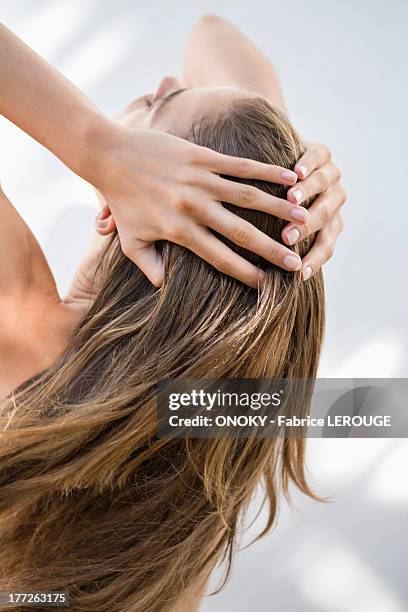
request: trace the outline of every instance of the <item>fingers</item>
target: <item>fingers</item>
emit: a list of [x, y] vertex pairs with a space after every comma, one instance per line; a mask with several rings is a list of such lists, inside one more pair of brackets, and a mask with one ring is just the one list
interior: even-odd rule
[[298, 204], [326, 190], [340, 178], [340, 174], [339, 170], [335, 164], [329, 162], [318, 169], [313, 171], [310, 175], [288, 191], [287, 196], [288, 200], [294, 203]]
[[115, 221], [107, 204], [105, 203], [102, 207], [96, 218], [95, 223], [95, 228], [97, 232], [102, 236], [106, 236], [110, 234], [116, 230], [116, 225]]
[[294, 168], [294, 170], [300, 179], [303, 179], [310, 175], [311, 172], [320, 167], [330, 160], [331, 154], [329, 150], [325, 145], [317, 144], [312, 144], [306, 151], [303, 156], [299, 159]]
[[210, 227], [236, 244], [247, 250], [257, 254], [266, 260], [288, 271], [295, 271], [301, 269], [301, 260], [298, 255], [280, 243], [274, 240], [246, 221], [226, 209], [221, 205], [211, 207], [211, 211], [205, 221], [205, 224]]
[[333, 254], [334, 249], [337, 238], [343, 228], [343, 222], [340, 214], [338, 213], [333, 219], [330, 224], [326, 225], [317, 235], [314, 243], [308, 254], [304, 258], [302, 262], [302, 279], [305, 281], [312, 277], [321, 267], [325, 263], [330, 259]]
[[309, 209], [310, 216], [306, 223], [302, 224], [289, 223], [282, 232], [282, 241], [289, 245], [293, 245], [311, 234], [316, 233], [313, 246], [302, 262], [302, 278], [307, 281], [332, 255], [336, 239], [343, 226], [343, 222], [339, 211], [346, 199], [346, 194], [339, 182], [340, 172], [336, 165], [332, 163], [330, 151], [323, 145], [311, 145], [295, 166], [294, 170], [301, 180], [288, 191], [287, 197], [289, 201], [299, 204], [314, 196], [318, 196]]
[[308, 209], [309, 215], [309, 219], [303, 225], [291, 223], [284, 228], [281, 235], [285, 244], [292, 245], [321, 229], [334, 218], [346, 200], [346, 194], [342, 186], [337, 182], [332, 188], [322, 193]]
[[155, 247], [154, 243], [143, 243], [139, 241], [130, 244], [122, 244], [123, 253], [136, 264], [147, 277], [154, 286], [159, 287], [162, 285], [164, 273], [164, 269], [162, 259]]
[[262, 180], [284, 185], [292, 185], [296, 182], [298, 177], [296, 173], [286, 168], [264, 163], [249, 159], [232, 157], [212, 151], [208, 153], [208, 166], [214, 173], [243, 178], [257, 180]]
[[288, 221], [292, 221], [296, 223], [308, 223], [310, 215], [308, 211], [300, 206], [296, 206], [284, 199], [273, 196], [263, 191], [252, 186], [232, 181], [217, 177], [213, 189], [213, 195], [217, 200], [230, 203], [245, 208], [262, 211]]
[[255, 266], [237, 254], [205, 228], [198, 226], [193, 226], [189, 233], [189, 237], [185, 242], [184, 246], [206, 261], [219, 271], [240, 281], [253, 288], [258, 288], [263, 278], [263, 272]]
[[[188, 225], [182, 233], [173, 232], [166, 238], [192, 251], [222, 273], [231, 276], [253, 288], [258, 288], [263, 276], [263, 272], [255, 266], [234, 252], [206, 229], [198, 225]], [[125, 255], [135, 263], [148, 278], [152, 284], [159, 288], [162, 284], [164, 273], [163, 262], [153, 243], [147, 243], [139, 241], [122, 244], [122, 249]]]

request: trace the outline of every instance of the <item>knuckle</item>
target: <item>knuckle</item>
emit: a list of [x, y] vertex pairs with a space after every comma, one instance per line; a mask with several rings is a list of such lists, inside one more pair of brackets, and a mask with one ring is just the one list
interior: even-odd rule
[[196, 186], [199, 180], [200, 174], [199, 170], [190, 166], [184, 165], [184, 167], [180, 169], [179, 174], [179, 181], [183, 184], [189, 187]]
[[229, 261], [225, 258], [222, 257], [215, 260], [214, 259], [213, 265], [215, 268], [221, 272], [228, 274], [231, 270], [231, 265]]
[[189, 214], [193, 213], [196, 209], [197, 207], [195, 203], [190, 199], [186, 198], [179, 198], [176, 203], [176, 209], [180, 212], [188, 213]]
[[193, 173], [190, 166], [188, 162], [186, 162], [181, 164], [181, 166], [177, 168], [174, 168], [172, 175], [173, 180], [179, 190], [181, 188], [183, 189], [185, 186], [190, 184], [190, 177]]
[[185, 208], [186, 201], [185, 199], [181, 197], [177, 197], [174, 201], [174, 207], [177, 211], [182, 212], [184, 212]]
[[320, 152], [323, 145], [322, 145], [318, 143], [313, 143], [310, 147], [308, 151], [311, 156], [312, 156], [314, 160], [317, 160], [319, 157], [319, 150]]
[[177, 244], [181, 244], [183, 241], [185, 235], [185, 231], [183, 227], [182, 226], [178, 224], [174, 224], [173, 226], [167, 229], [167, 239]]
[[248, 284], [253, 287], [259, 287], [262, 281], [261, 271], [259, 270], [255, 270], [249, 274], [247, 284]]
[[184, 165], [185, 168], [198, 165], [203, 162], [202, 161], [202, 155], [200, 149], [197, 150], [196, 147], [190, 147], [189, 146], [188, 151], [185, 152]]
[[327, 225], [329, 222], [331, 218], [330, 212], [327, 206], [323, 205], [325, 206], [321, 206], [320, 211], [320, 218], [322, 225]]
[[336, 222], [335, 227], [337, 234], [339, 234], [343, 231], [344, 227], [344, 221], [342, 216], [340, 215], [339, 214], [336, 218]]
[[340, 190], [340, 205], [343, 206], [347, 199], [347, 193], [343, 187], [341, 185]]
[[327, 174], [322, 170], [317, 170], [315, 176], [316, 179], [321, 190], [323, 191], [327, 189], [329, 185], [329, 180]]
[[256, 195], [254, 189], [249, 187], [244, 187], [239, 190], [239, 201], [244, 204], [250, 204], [254, 203]]
[[268, 261], [274, 262], [278, 261], [279, 257], [278, 248], [276, 244], [273, 243], [269, 245], [267, 252], [266, 257]]
[[319, 143], [316, 147], [317, 151], [319, 151], [323, 158], [328, 161], [329, 160], [331, 159], [331, 152], [329, 148], [325, 145], [321, 143]]
[[324, 254], [325, 252], [325, 259], [326, 261], [332, 257], [334, 253], [334, 243], [332, 242], [330, 242], [325, 245]]
[[243, 176], [248, 176], [250, 172], [250, 164], [248, 160], [244, 159], [241, 159], [237, 160], [237, 169], [239, 173]]
[[247, 245], [250, 241], [251, 237], [251, 233], [248, 229], [240, 228], [236, 228], [232, 233], [231, 238], [233, 242], [241, 246], [243, 246]]

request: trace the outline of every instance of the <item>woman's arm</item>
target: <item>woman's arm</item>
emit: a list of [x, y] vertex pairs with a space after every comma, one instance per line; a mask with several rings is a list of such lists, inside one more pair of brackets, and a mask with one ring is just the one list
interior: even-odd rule
[[[98, 109], [67, 80], [44, 61], [0, 23], [0, 113], [54, 153], [77, 174], [85, 174], [85, 164], [90, 163], [93, 157], [88, 155], [91, 138], [91, 127], [100, 115]], [[2, 238], [0, 242], [0, 295], [4, 303], [5, 298], [18, 299], [20, 304], [27, 300], [29, 292], [34, 292], [38, 295], [50, 295], [55, 302], [58, 298], [55, 283], [51, 272], [39, 245], [29, 228], [0, 188], [0, 219], [2, 230]]]
[[20, 303], [27, 299], [27, 290], [32, 289], [57, 300], [57, 289], [52, 275], [46, 260], [39, 245], [31, 231], [0, 187], [0, 211], [1, 229], [0, 252], [0, 299], [3, 306], [4, 300], [10, 298], [17, 299]]
[[[226, 254], [224, 244], [208, 232], [202, 232], [203, 225], [199, 210], [216, 206], [225, 191], [221, 174], [245, 178], [256, 178], [292, 185], [296, 180], [296, 175], [288, 179], [283, 168], [225, 156], [170, 135], [152, 130], [130, 129], [106, 118], [78, 89], [31, 50], [5, 27], [0, 24], [0, 112], [46, 147], [77, 174], [94, 185], [103, 195], [114, 217], [124, 253], [137, 264], [156, 286], [162, 284], [162, 263], [154, 247], [156, 240], [169, 240], [201, 252], [204, 258], [223, 272], [231, 275], [254, 287], [258, 286], [261, 271], [231, 250]], [[230, 203], [242, 205], [239, 185], [231, 182]], [[191, 224], [200, 228], [199, 244], [191, 245]], [[259, 192], [259, 201], [264, 201], [265, 193]]]
[[[286, 112], [282, 93], [276, 73], [272, 65], [260, 51], [233, 25], [220, 18], [210, 15], [200, 19], [193, 30], [184, 52], [183, 73], [185, 81], [191, 86], [199, 87], [224, 85], [229, 85], [251, 90], [267, 98], [276, 106]], [[311, 234], [317, 232], [314, 245], [302, 262], [302, 274], [305, 281], [309, 278], [331, 257], [337, 237], [343, 225], [340, 209], [346, 198], [343, 187], [339, 184], [340, 172], [336, 165], [332, 163], [330, 151], [323, 145], [313, 144], [307, 146], [306, 152], [297, 163], [294, 169], [301, 181], [288, 190], [288, 200], [295, 204], [299, 204], [313, 196], [318, 196], [309, 210], [311, 216], [305, 225], [287, 224], [282, 233], [282, 239], [287, 245], [292, 245]]]
[[240, 31], [227, 21], [212, 15], [208, 15], [199, 20], [192, 32], [183, 55], [183, 76], [186, 83], [190, 87], [232, 86], [253, 91], [269, 99], [274, 105], [282, 110], [286, 111], [283, 99], [283, 95], [275, 69], [270, 62]]
[[53, 153], [66, 165], [78, 175], [91, 180], [98, 175], [99, 170], [96, 166], [101, 157], [95, 146], [95, 138], [105, 119], [99, 109], [68, 80], [33, 51], [3, 25], [0, 23], [0, 113]]

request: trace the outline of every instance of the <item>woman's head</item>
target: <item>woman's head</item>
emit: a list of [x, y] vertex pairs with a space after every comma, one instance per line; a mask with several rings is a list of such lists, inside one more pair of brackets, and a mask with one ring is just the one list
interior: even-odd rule
[[[254, 378], [258, 377], [307, 378], [315, 377], [324, 324], [323, 284], [320, 273], [305, 284], [297, 274], [286, 272], [231, 243], [231, 247], [265, 269], [265, 281], [259, 290], [251, 289], [229, 277], [223, 275], [190, 252], [167, 241], [157, 245], [165, 261], [165, 282], [160, 290], [155, 289], [133, 263], [122, 254], [117, 236], [113, 237], [101, 264], [102, 287], [70, 346], [57, 365], [18, 391], [2, 410], [10, 425], [0, 447], [0, 507], [2, 511], [0, 561], [12, 587], [28, 585], [48, 590], [71, 589], [73, 610], [170, 610], [187, 587], [195, 583], [218, 559], [232, 554], [240, 520], [259, 482], [263, 481], [270, 510], [267, 530], [274, 521], [280, 487], [286, 489], [291, 481], [309, 494], [303, 471], [303, 440], [278, 438], [156, 439], [155, 384], [165, 378]], [[191, 114], [191, 121], [178, 124], [178, 135], [219, 151], [292, 168], [302, 152], [301, 142], [286, 118], [260, 97], [234, 92], [233, 97]], [[228, 206], [278, 241], [284, 222], [264, 213]], [[283, 195], [284, 187], [255, 181], [255, 185], [275, 195]], [[311, 245], [308, 240], [295, 247], [302, 256]], [[166, 103], [166, 108], [188, 94], [184, 92]], [[21, 549], [27, 551], [22, 562]]]
[[138, 97], [127, 106], [117, 118], [121, 122], [131, 128], [137, 128], [152, 129], [173, 134], [179, 136], [188, 132], [189, 128], [201, 117], [215, 114], [223, 108], [228, 108], [231, 101], [242, 96], [251, 97], [255, 94], [233, 87], [222, 87], [188, 88], [177, 78], [168, 76], [161, 80], [155, 92]]
[[[158, 244], [166, 265], [166, 281], [161, 292], [164, 310], [157, 323], [158, 333], [165, 328], [161, 316], [168, 322], [172, 319], [166, 312], [167, 305], [171, 303], [176, 322], [184, 320], [183, 313], [188, 313], [185, 319], [191, 327], [203, 317], [199, 324], [211, 329], [212, 320], [225, 309], [232, 312], [228, 316], [220, 315], [228, 335], [234, 358], [222, 372], [214, 366], [221, 360], [214, 352], [200, 374], [231, 377], [260, 376], [314, 377], [316, 368], [320, 334], [323, 326], [322, 287], [321, 274], [305, 285], [299, 275], [284, 271], [245, 249], [245, 237], [234, 236], [234, 243], [219, 234], [218, 237], [233, 250], [267, 272], [265, 286], [260, 292], [252, 291], [240, 283], [218, 273], [189, 251], [169, 242]], [[177, 79], [166, 77], [161, 82], [155, 94], [137, 99], [121, 117], [129, 126], [163, 130], [222, 153], [292, 168], [304, 151], [302, 142], [283, 113], [270, 105], [265, 99], [250, 92], [231, 87], [185, 89]], [[240, 208], [224, 202], [223, 206], [248, 221], [276, 241], [281, 242], [281, 233], [286, 222], [271, 215], [248, 208]], [[305, 354], [305, 364], [288, 356], [289, 345], [283, 344], [293, 338], [286, 325], [292, 326], [296, 317], [303, 317], [303, 337], [304, 351], [294, 350], [300, 357]], [[275, 196], [284, 197], [286, 188], [281, 185], [258, 181], [240, 180], [244, 184], [251, 184]], [[122, 255], [117, 237], [112, 246], [118, 266], [133, 267]], [[311, 237], [297, 245], [293, 250], [302, 256], [308, 251], [313, 241]], [[178, 347], [189, 343], [189, 335], [181, 325], [175, 325], [179, 334]], [[245, 354], [243, 338], [246, 332], [251, 344], [251, 352], [241, 366], [240, 355]], [[279, 337], [280, 350], [273, 350], [275, 337]], [[113, 273], [118, 280], [126, 276], [122, 270]], [[256, 329], [262, 330], [259, 341], [253, 338]], [[205, 357], [201, 355], [195, 357], [195, 364]], [[268, 324], [271, 316], [277, 319], [273, 324]], [[194, 371], [185, 372], [182, 368], [181, 373], [195, 375]], [[312, 359], [313, 348], [318, 350]], [[179, 364], [173, 363], [176, 371]], [[269, 299], [271, 291], [274, 299]], [[261, 358], [254, 357], [263, 353]]]

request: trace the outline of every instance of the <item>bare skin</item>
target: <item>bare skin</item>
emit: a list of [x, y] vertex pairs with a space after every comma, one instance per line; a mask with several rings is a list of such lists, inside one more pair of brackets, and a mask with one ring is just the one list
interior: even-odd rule
[[[52, 273], [37, 241], [4, 193], [0, 190], [0, 208], [2, 224], [2, 240], [0, 244], [0, 397], [8, 394], [18, 385], [53, 363], [65, 347], [91, 302], [90, 283], [105, 237], [120, 225], [143, 228], [140, 239], [150, 245], [154, 238], [149, 228], [144, 228], [137, 207], [123, 208], [119, 219], [100, 195], [102, 205], [90, 251], [77, 272], [68, 295], [63, 300], [58, 294]], [[217, 18], [207, 17], [198, 22], [185, 51], [183, 82], [168, 76], [162, 80], [156, 92], [133, 101], [118, 118], [126, 133], [139, 130], [156, 135], [177, 133], [183, 120], [186, 129], [196, 117], [214, 107], [228, 103], [235, 96], [262, 94], [283, 109], [284, 104], [275, 71], [270, 64], [245, 37], [229, 24]], [[319, 230], [318, 239], [322, 244], [309, 253], [307, 262], [301, 262], [303, 269], [310, 265], [314, 274], [329, 256], [341, 226], [339, 210], [344, 200], [344, 193], [338, 183], [338, 170], [330, 161], [327, 148], [317, 144], [309, 148], [295, 168], [300, 180], [294, 187], [301, 187], [305, 197], [321, 193], [303, 221], [291, 219], [291, 212], [297, 207], [290, 192], [286, 202], [256, 191], [253, 207], [277, 214], [289, 221], [283, 232], [283, 243], [288, 244], [287, 234], [290, 229], [297, 228], [301, 237], [312, 231]], [[242, 221], [220, 206], [207, 207], [203, 196], [199, 212], [206, 217], [198, 222], [196, 210], [190, 205], [165, 210], [166, 223], [174, 215], [174, 227], [184, 226], [182, 235], [174, 235], [172, 240], [183, 244], [216, 266], [225, 261], [236, 269], [241, 280], [253, 285], [259, 271], [248, 262], [234, 254], [222, 252], [223, 244], [212, 245], [212, 235], [206, 228], [211, 227], [231, 237], [241, 229]], [[249, 248], [263, 255], [270, 251], [271, 239], [250, 226], [245, 228]], [[275, 263], [285, 268], [285, 257], [293, 253], [282, 244], [277, 243]], [[228, 192], [237, 185], [224, 181], [221, 187], [223, 199], [229, 201]], [[233, 54], [220, 55], [226, 39], [235, 49]], [[151, 214], [158, 219], [165, 213], [151, 207]], [[200, 197], [195, 197], [195, 203], [200, 205]], [[197, 183], [195, 174], [191, 181]]]
[[[63, 300], [58, 294], [54, 278], [38, 242], [5, 194], [0, 188], [0, 211], [2, 227], [2, 239], [0, 243], [0, 397], [4, 397], [20, 384], [54, 363], [58, 356], [65, 348], [92, 302], [91, 281], [107, 235], [118, 229], [120, 235], [126, 235], [129, 227], [138, 229], [138, 236], [133, 235], [128, 257], [134, 259], [136, 245], [137, 263], [152, 281], [159, 275], [160, 262], [155, 261], [154, 242], [159, 238], [171, 239], [194, 251], [222, 271], [233, 275], [250, 285], [257, 286], [259, 270], [230, 251], [207, 230], [212, 228], [233, 239], [234, 233], [242, 230], [242, 221], [218, 204], [220, 199], [267, 211], [289, 221], [282, 234], [283, 244], [276, 243], [274, 263], [290, 270], [285, 257], [294, 255], [286, 246], [314, 231], [318, 232], [315, 245], [303, 262], [298, 261], [293, 268], [313, 275], [329, 257], [342, 224], [339, 211], [345, 197], [339, 182], [339, 173], [326, 147], [316, 145], [309, 147], [294, 169], [298, 182], [290, 189], [287, 202], [256, 191], [251, 202], [237, 202], [236, 184], [220, 180], [215, 172], [213, 201], [209, 204], [210, 176], [191, 169], [187, 183], [194, 193], [166, 210], [150, 202], [151, 217], [158, 225], [143, 224], [143, 209], [121, 206], [121, 195], [101, 186], [99, 193], [101, 211], [98, 216], [90, 250], [74, 277], [70, 291]], [[131, 138], [132, 132], [160, 137], [178, 132], [183, 121], [185, 129], [203, 113], [228, 103], [236, 96], [262, 95], [284, 110], [283, 98], [274, 69], [255, 47], [231, 25], [215, 17], [207, 17], [198, 22], [185, 51], [183, 82], [168, 76], [162, 80], [155, 94], [141, 97], [131, 103], [118, 119], [127, 138]], [[245, 228], [248, 248], [262, 255], [270, 253], [272, 240], [248, 224]], [[202, 597], [206, 578], [177, 605], [178, 612], [197, 610]], [[320, 194], [302, 220], [292, 218], [292, 213], [304, 199], [315, 194]], [[159, 221], [164, 218], [172, 231], [172, 235], [160, 236]], [[301, 197], [298, 202], [294, 194], [296, 188], [300, 189]], [[153, 137], [145, 146], [156, 146]], [[221, 269], [226, 261], [228, 270]]]
[[[114, 215], [123, 252], [142, 270], [154, 285], [160, 286], [163, 279], [163, 266], [155, 248], [156, 240], [170, 240], [181, 243], [189, 233], [177, 213], [186, 204], [196, 213], [204, 201], [206, 209], [214, 209], [222, 199], [224, 183], [220, 174], [246, 178], [256, 178], [292, 186], [297, 180], [296, 172], [273, 165], [226, 156], [169, 134], [142, 128], [130, 129], [125, 125], [107, 118], [83, 93], [0, 23], [0, 113], [44, 146], [68, 167], [103, 193]], [[223, 271], [255, 287], [260, 279], [259, 271], [250, 278], [236, 261], [234, 265], [224, 265]], [[209, 246], [207, 236], [200, 235], [206, 250], [216, 259], [220, 240]], [[240, 193], [238, 185], [231, 183], [229, 194], [231, 203], [239, 204]], [[189, 217], [197, 223], [197, 215]]]
[[[116, 229], [116, 223], [102, 195], [98, 194], [103, 206], [105, 227], [101, 227], [101, 218], [98, 225], [99, 235], [94, 236], [91, 249], [76, 275], [68, 295], [62, 301], [58, 294], [54, 278], [43, 253], [33, 234], [2, 191], [0, 197], [3, 229], [6, 237], [0, 248], [5, 264], [0, 277], [1, 304], [0, 309], [0, 393], [4, 396], [19, 384], [53, 363], [66, 346], [80, 319], [85, 313], [91, 302], [90, 286], [105, 236]], [[227, 104], [231, 98], [242, 93], [234, 88], [217, 88], [182, 90], [181, 85], [175, 78], [165, 78], [159, 86], [156, 103], [146, 104], [146, 96], [137, 99], [124, 111], [119, 119], [122, 124], [133, 129], [142, 128], [170, 133], [179, 127], [182, 117], [186, 128], [211, 105]], [[220, 217], [208, 221], [216, 230], [219, 223], [230, 224], [233, 233], [235, 216], [219, 206], [216, 210]], [[244, 272], [247, 279], [257, 276], [258, 272], [255, 266], [243, 260]], [[177, 211], [176, 215], [183, 214], [182, 222], [193, 234], [196, 230], [187, 212]], [[192, 244], [192, 249], [202, 256], [211, 257], [211, 252], [204, 253], [199, 247], [197, 238]], [[259, 233], [266, 241], [260, 246], [266, 250], [272, 239]], [[282, 251], [281, 262], [286, 254], [291, 255], [291, 251], [280, 244]], [[287, 216], [290, 220], [289, 210], [295, 207], [286, 201]], [[221, 251], [218, 256], [227, 260], [230, 254]], [[181, 91], [166, 102], [162, 103], [172, 92]], [[187, 97], [187, 111], [184, 105]], [[135, 213], [131, 223], [135, 223]]]

